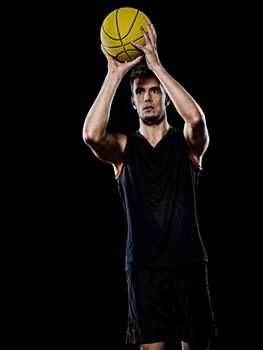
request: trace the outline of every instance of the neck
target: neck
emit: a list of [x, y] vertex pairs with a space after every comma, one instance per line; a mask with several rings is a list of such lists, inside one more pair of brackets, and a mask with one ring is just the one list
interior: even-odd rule
[[140, 126], [139, 131], [148, 141], [148, 142], [154, 146], [164, 137], [170, 128], [170, 126], [168, 123], [167, 119], [164, 119], [160, 124], [154, 125], [145, 125], [144, 123], [140, 122]]

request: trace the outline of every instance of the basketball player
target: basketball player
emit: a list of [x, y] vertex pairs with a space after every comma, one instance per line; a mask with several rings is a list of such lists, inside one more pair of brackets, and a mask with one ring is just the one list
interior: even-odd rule
[[[169, 342], [176, 338], [181, 341], [183, 350], [209, 350], [210, 338], [216, 334], [216, 327], [210, 300], [207, 270], [207, 255], [198, 226], [196, 208], [196, 193], [198, 176], [202, 168], [202, 158], [210, 142], [204, 114], [200, 107], [185, 89], [165, 70], [159, 59], [156, 42], [156, 30], [151, 22], [147, 26], [147, 33], [141, 28], [145, 41], [144, 47], [133, 42], [134, 46], [142, 51], [145, 63], [140, 63], [141, 56], [130, 62], [121, 63], [112, 57], [102, 48], [108, 63], [108, 72], [100, 91], [86, 117], [83, 129], [83, 139], [98, 158], [113, 165], [128, 224], [125, 266], [128, 286], [128, 318], [127, 343], [140, 345], [140, 350], [164, 350]], [[128, 135], [108, 133], [107, 128], [112, 102], [117, 88], [123, 77], [132, 67], [130, 79], [132, 93], [131, 102], [139, 117], [139, 130]], [[166, 108], [172, 102], [185, 123], [182, 131], [171, 127], [168, 122]]]

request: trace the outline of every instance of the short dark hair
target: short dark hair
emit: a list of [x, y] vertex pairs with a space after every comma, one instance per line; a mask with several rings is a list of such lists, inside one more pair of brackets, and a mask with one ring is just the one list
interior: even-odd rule
[[146, 63], [147, 62], [140, 62], [139, 64], [133, 67], [130, 73], [130, 86], [132, 94], [133, 92], [133, 83], [136, 78], [141, 77], [151, 77], [155, 76], [155, 75], [152, 70], [150, 70]]

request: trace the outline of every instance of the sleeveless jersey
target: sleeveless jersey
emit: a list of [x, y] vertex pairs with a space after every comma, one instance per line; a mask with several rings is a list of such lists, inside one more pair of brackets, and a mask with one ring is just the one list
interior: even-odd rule
[[173, 266], [200, 261], [207, 261], [207, 255], [202, 240], [199, 229], [196, 208], [196, 200], [198, 180], [200, 170], [190, 158], [190, 152], [182, 132], [174, 128], [170, 129], [154, 148], [138, 130], [128, 135], [123, 157], [123, 166], [120, 172], [116, 177], [127, 220], [127, 236], [125, 266], [125, 270], [140, 268], [153, 268]]

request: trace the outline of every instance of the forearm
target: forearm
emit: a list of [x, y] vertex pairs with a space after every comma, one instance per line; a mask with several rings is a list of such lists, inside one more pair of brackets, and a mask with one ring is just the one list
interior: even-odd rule
[[179, 114], [183, 118], [185, 122], [194, 125], [204, 121], [204, 116], [202, 111], [200, 107], [193, 98], [161, 65], [157, 65], [153, 69], [155, 74], [161, 82], [166, 91]]
[[104, 137], [106, 133], [106, 130], [109, 119], [112, 102], [118, 86], [120, 85], [121, 77], [117, 74], [112, 74], [109, 72], [106, 77], [99, 93], [89, 111], [87, 115], [84, 123], [83, 132], [83, 137], [86, 143], [92, 142], [96, 143]]

